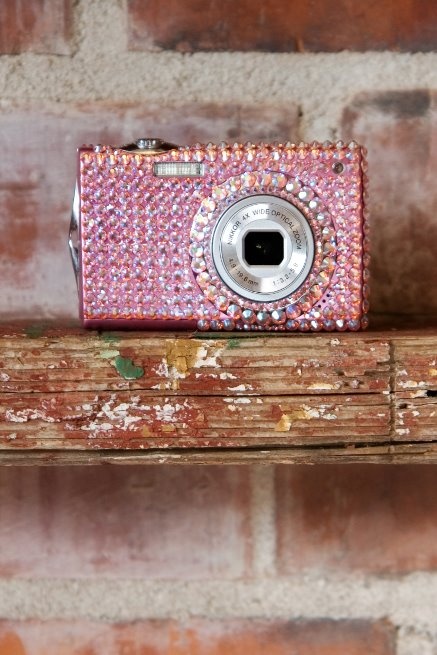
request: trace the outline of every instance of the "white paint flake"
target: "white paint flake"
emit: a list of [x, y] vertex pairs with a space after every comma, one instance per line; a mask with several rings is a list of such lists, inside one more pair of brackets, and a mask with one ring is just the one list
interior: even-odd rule
[[19, 410], [15, 412], [14, 410], [6, 410], [5, 416], [7, 421], [18, 423], [24, 423], [33, 420], [41, 420], [45, 422], [53, 423], [57, 420], [53, 417], [48, 415], [43, 411], [39, 409], [27, 409], [23, 410]]
[[[144, 414], [150, 410], [150, 406], [145, 405], [143, 406], [138, 405], [139, 400], [138, 396], [132, 397], [130, 402], [116, 404], [117, 397], [113, 393], [109, 400], [103, 404], [101, 408], [89, 423], [81, 426], [81, 430], [90, 432], [97, 431], [102, 431], [107, 432], [116, 429], [126, 431], [132, 428], [134, 424], [144, 420]], [[86, 404], [82, 406], [82, 411], [91, 411], [94, 406]]]
[[217, 361], [218, 357], [220, 357], [224, 350], [225, 350], [226, 344], [224, 344], [219, 346], [215, 345], [214, 348], [211, 348], [210, 344], [202, 344], [197, 351], [195, 360], [192, 368], [209, 367], [217, 368], [219, 365]]
[[252, 385], [248, 384], [248, 385], [241, 384], [234, 387], [228, 387], [228, 390], [231, 391], [240, 391], [245, 392], [253, 390], [253, 389]]
[[170, 404], [166, 398], [163, 405], [154, 405], [153, 408], [155, 411], [156, 420], [165, 423], [176, 423], [180, 419], [177, 415], [180, 411], [189, 408], [188, 402], [186, 401], [182, 405], [178, 403]]
[[415, 393], [410, 394], [411, 398], [417, 398], [426, 397], [427, 395], [426, 389], [422, 389], [424, 390], [420, 390], [413, 392]]
[[335, 385], [327, 383], [320, 382], [316, 382], [308, 386], [308, 389], [315, 390], [331, 390], [338, 389], [339, 385], [337, 384]]
[[[229, 372], [222, 372], [219, 374], [219, 378], [222, 380], [233, 380], [237, 379], [237, 376]], [[216, 377], [214, 376], [212, 375], [212, 377]]]

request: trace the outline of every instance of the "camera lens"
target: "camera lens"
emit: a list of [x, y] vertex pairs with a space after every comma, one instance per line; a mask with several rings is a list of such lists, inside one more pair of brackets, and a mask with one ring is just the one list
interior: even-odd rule
[[288, 296], [301, 286], [310, 272], [314, 257], [314, 239], [310, 225], [301, 211], [294, 205], [283, 198], [265, 194], [255, 194], [238, 200], [226, 208], [218, 219], [211, 237], [211, 254], [218, 275], [227, 287], [246, 299], [262, 302], [269, 302], [279, 300]]
[[249, 266], [276, 266], [280, 265], [284, 257], [284, 239], [282, 235], [279, 231], [248, 231], [243, 240], [243, 255], [245, 260]]

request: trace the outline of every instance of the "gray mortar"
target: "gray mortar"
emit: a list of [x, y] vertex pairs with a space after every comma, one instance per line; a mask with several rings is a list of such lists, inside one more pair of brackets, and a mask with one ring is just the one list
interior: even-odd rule
[[254, 536], [252, 546], [253, 572], [254, 577], [272, 576], [276, 574], [275, 568], [276, 554], [276, 530], [274, 478], [275, 470], [274, 465], [252, 465], [251, 470], [251, 532]]
[[434, 636], [428, 632], [421, 632], [409, 627], [406, 628], [402, 628], [398, 631], [397, 646], [397, 655], [436, 655], [437, 644]]
[[308, 619], [325, 618], [335, 620], [349, 619], [388, 620], [402, 628], [405, 638], [418, 638], [436, 632], [437, 574], [417, 573], [399, 578], [383, 578], [374, 576], [346, 575], [319, 575], [313, 573], [252, 581], [222, 580], [182, 581], [178, 580], [76, 579], [0, 580], [0, 615], [2, 619], [62, 619], [85, 618], [103, 621], [125, 621], [172, 618], [183, 620], [196, 616], [219, 619], [241, 618]]

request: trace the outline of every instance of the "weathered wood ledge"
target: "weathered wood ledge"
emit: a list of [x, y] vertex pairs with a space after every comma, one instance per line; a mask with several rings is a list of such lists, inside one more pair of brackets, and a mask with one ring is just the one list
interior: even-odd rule
[[384, 319], [366, 332], [289, 335], [149, 333], [130, 332], [104, 333], [85, 331], [76, 326], [45, 324], [0, 324], [0, 464], [189, 463], [264, 463], [379, 462], [384, 463], [437, 462], [437, 321], [428, 319], [428, 325], [401, 325], [399, 320]]

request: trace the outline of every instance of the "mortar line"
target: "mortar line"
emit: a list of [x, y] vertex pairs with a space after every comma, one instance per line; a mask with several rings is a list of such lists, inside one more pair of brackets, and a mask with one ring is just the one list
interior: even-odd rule
[[255, 577], [273, 576], [276, 572], [276, 532], [275, 491], [274, 487], [276, 466], [272, 464], [264, 465], [260, 464], [252, 467], [250, 473], [251, 497], [251, 520], [253, 571]]
[[418, 632], [431, 631], [434, 635], [436, 628], [437, 574], [428, 572], [386, 578], [349, 573], [340, 577], [313, 572], [268, 580], [195, 580], [89, 579], [0, 579], [0, 620], [95, 620], [105, 622], [122, 622], [152, 619], [166, 619], [185, 620], [196, 616], [216, 620], [245, 619], [311, 620], [320, 618], [331, 620], [387, 620], [396, 626], [413, 629]]
[[[265, 100], [264, 88], [269, 87], [272, 103], [286, 105], [292, 100], [302, 107], [302, 135], [310, 140], [327, 138], [334, 128], [338, 129], [343, 109], [359, 92], [373, 93], [387, 90], [387, 74], [391, 78], [390, 90], [417, 90], [417, 79], [421, 79], [421, 86], [434, 87], [437, 82], [436, 53], [413, 55], [402, 53], [352, 53], [348, 59], [347, 74], [343, 71], [336, 80], [336, 85], [330, 83], [333, 70], [338, 68], [341, 73], [345, 59], [344, 53], [313, 54], [219, 53], [197, 53], [189, 57], [171, 51], [157, 52], [130, 52], [118, 39], [119, 49], [114, 46], [114, 38], [109, 34], [103, 41], [105, 49], [97, 49], [97, 36], [92, 45], [98, 52], [98, 57], [92, 57], [94, 50], [89, 53], [87, 44], [83, 43], [75, 57], [26, 54], [0, 57], [0, 79], [21, 62], [20, 76], [14, 76], [14, 85], [2, 86], [2, 104], [22, 102], [27, 105], [31, 99], [44, 105], [50, 101], [58, 104], [60, 97], [67, 104], [106, 101], [124, 104], [128, 97], [133, 105], [142, 101], [160, 106], [185, 103], [224, 103], [229, 102], [246, 105]], [[308, 77], [311, 81], [311, 87], [318, 86], [319, 94], [308, 93]], [[325, 98], [326, 108], [321, 116], [319, 98], [321, 94]], [[181, 92], [180, 86], [181, 76], [188, 81]], [[127, 75], [125, 71], [141, 71], [141, 75]], [[35, 89], [29, 98], [29, 84], [31, 80]], [[84, 59], [90, 60], [84, 69]]]
[[413, 626], [397, 626], [395, 651], [397, 655], [435, 655], [434, 647], [436, 643], [432, 630], [416, 630]]

